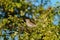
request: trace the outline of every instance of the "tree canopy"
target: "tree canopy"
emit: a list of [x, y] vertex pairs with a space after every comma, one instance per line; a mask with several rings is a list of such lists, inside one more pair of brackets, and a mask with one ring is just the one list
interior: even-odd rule
[[[31, 2], [26, 2], [25, 0], [0, 0], [0, 15], [1, 17], [0, 17], [0, 36], [3, 36], [5, 40], [8, 40], [8, 38], [6, 38], [6, 36], [10, 35], [12, 39], [13, 38], [13, 40], [14, 40], [14, 38], [15, 36], [18, 35], [18, 40], [60, 40], [60, 21], [59, 21], [59, 24], [58, 25], [54, 25], [53, 22], [54, 21], [54, 17], [56, 14], [59, 15], [60, 18], [60, 6], [57, 6], [57, 7], [48, 7], [47, 9], [44, 9], [44, 5], [47, 5], [44, 3], [44, 5], [41, 5], [37, 7], [36, 6], [32, 5], [32, 3]], [[29, 27], [27, 26], [26, 21], [25, 19], [29, 19], [31, 21], [36, 24], [36, 27]], [[2, 30], [4, 30], [5, 33], [2, 33]], [[46, 1], [46, 3], [49, 1]], [[9, 32], [6, 31], [8, 30]], [[9, 34], [7, 35], [7, 34]], [[1, 14], [2, 13], [2, 14]], [[60, 20], [60, 19], [59, 19]], [[33, 25], [32, 25], [33, 26]]]

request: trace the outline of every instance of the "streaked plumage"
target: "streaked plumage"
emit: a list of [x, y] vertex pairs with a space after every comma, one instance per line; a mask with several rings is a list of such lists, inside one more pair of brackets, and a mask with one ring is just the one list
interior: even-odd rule
[[36, 23], [35, 25], [34, 23], [29, 20], [31, 19], [25, 19], [26, 23], [27, 26], [30, 27], [36, 27]]

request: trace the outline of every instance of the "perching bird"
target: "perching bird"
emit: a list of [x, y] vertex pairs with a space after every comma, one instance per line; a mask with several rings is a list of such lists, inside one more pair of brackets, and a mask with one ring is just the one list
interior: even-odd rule
[[25, 16], [21, 16], [21, 19], [22, 17], [24, 21], [28, 27], [33, 28], [31, 27], [36, 27], [36, 25], [30, 18]]
[[26, 23], [27, 26], [30, 27], [36, 27], [36, 24], [34, 23], [29, 19], [25, 19]]

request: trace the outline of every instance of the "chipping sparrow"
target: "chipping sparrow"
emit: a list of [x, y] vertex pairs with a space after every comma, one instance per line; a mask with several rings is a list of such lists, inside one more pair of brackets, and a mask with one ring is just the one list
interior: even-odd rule
[[36, 27], [36, 26], [32, 21], [31, 23], [30, 19], [25, 19], [26, 23], [27, 26], [30, 27]]

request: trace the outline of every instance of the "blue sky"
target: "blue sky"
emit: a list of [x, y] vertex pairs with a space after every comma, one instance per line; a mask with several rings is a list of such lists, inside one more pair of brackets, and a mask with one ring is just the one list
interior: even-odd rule
[[[50, 0], [51, 2], [46, 5], [46, 7], [51, 6], [57, 6], [55, 5], [57, 1], [60, 2], [60, 0]], [[31, 1], [33, 5], [37, 6], [40, 5], [40, 1], [42, 0], [36, 0], [36, 2], [32, 2], [35, 0], [28, 0]]]
[[52, 5], [51, 3], [52, 6], [57, 6], [55, 5], [57, 1], [60, 2], [60, 0], [51, 0]]
[[60, 15], [58, 15], [56, 14], [54, 18], [53, 24], [56, 25], [58, 25], [59, 21], [59, 17]]

